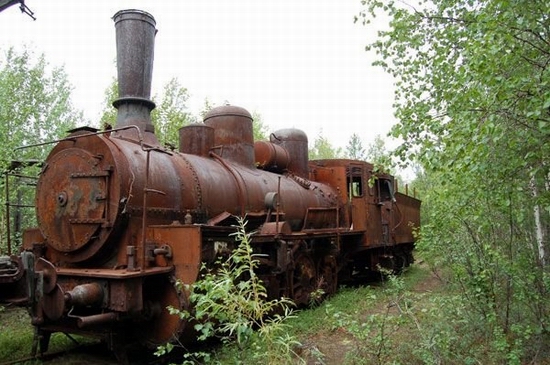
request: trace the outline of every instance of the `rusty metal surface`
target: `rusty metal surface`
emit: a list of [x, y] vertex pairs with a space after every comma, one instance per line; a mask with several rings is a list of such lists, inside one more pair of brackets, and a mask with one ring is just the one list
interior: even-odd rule
[[144, 307], [143, 295], [144, 296], [143, 280], [142, 276], [129, 279], [121, 280], [114, 280], [109, 283], [109, 295], [107, 307], [111, 310], [119, 312], [139, 313]]
[[214, 145], [214, 128], [199, 123], [186, 126], [179, 129], [179, 151], [183, 153], [191, 154], [204, 157], [208, 157], [210, 151]]
[[118, 313], [110, 312], [106, 312], [108, 313], [103, 313], [94, 315], [78, 317], [77, 320], [77, 325], [79, 328], [83, 328], [95, 326], [108, 324], [117, 321], [119, 317]]
[[0, 283], [11, 283], [16, 282], [23, 276], [24, 272], [24, 268], [20, 258], [14, 255], [12, 256], [0, 256]]
[[317, 269], [311, 255], [304, 252], [305, 253], [299, 253], [293, 261], [293, 267], [291, 277], [291, 297], [298, 306], [304, 306], [308, 304], [310, 299], [310, 295], [316, 287], [317, 283]]
[[57, 270], [58, 276], [73, 277], [103, 278], [108, 279], [122, 280], [143, 277], [166, 274], [172, 271], [172, 267], [153, 267], [140, 271], [130, 271], [123, 269], [113, 269], [105, 267], [97, 267], [93, 269], [83, 268], [59, 267]]
[[183, 343], [191, 341], [191, 334], [192, 326], [178, 316], [170, 314], [168, 308], [170, 306], [176, 308], [189, 309], [187, 298], [185, 293], [180, 292], [174, 287], [174, 283], [168, 278], [158, 278], [145, 283], [144, 286], [144, 302], [146, 307], [145, 316], [146, 321], [136, 327], [136, 335], [141, 343], [153, 348], [157, 346], [162, 345], [169, 341], [174, 340], [174, 335], [178, 334], [181, 342]]
[[290, 157], [290, 162], [287, 169], [294, 174], [305, 179], [309, 178], [308, 159], [308, 140], [307, 136], [303, 131], [292, 128], [287, 129], [282, 129], [275, 132], [270, 135], [270, 142], [283, 147], [288, 153]]
[[292, 233], [291, 229], [289, 225], [286, 221], [281, 221], [283, 222], [268, 222], [262, 225], [261, 231], [258, 233], [261, 235], [274, 236], [283, 235], [287, 235]]
[[31, 228], [23, 231], [23, 240], [21, 250], [33, 250], [33, 247], [37, 245], [44, 245], [45, 239], [41, 232], [40, 228]]
[[[150, 111], [156, 107], [150, 99], [153, 67], [154, 43], [156, 32], [156, 22], [152, 15], [140, 10], [130, 9], [117, 12], [113, 17], [115, 23], [116, 33], [118, 88], [119, 93], [118, 97], [113, 103], [117, 111], [116, 127], [135, 125], [143, 132], [147, 143], [155, 145], [159, 143], [153, 133], [154, 128], [151, 122]], [[127, 131], [118, 133], [127, 138], [135, 138], [135, 135]]]
[[43, 279], [43, 291], [46, 295], [51, 292], [56, 288], [57, 278], [57, 273], [56, 269], [52, 263], [48, 261], [43, 258], [38, 258], [35, 265], [35, 271], [42, 273]]
[[[224, 212], [232, 214], [238, 214], [256, 212], [267, 212], [264, 203], [266, 194], [276, 192], [280, 189], [281, 208], [292, 223], [294, 228], [301, 225], [308, 206], [318, 206], [322, 207], [335, 206], [338, 198], [336, 192], [327, 186], [321, 186], [308, 181], [308, 185], [300, 184], [294, 177], [245, 168], [221, 158], [215, 159], [206, 159], [193, 156], [184, 156], [185, 164], [193, 167], [186, 172], [181, 168], [180, 180], [183, 181], [185, 200], [190, 201], [189, 194], [194, 194], [195, 197], [200, 198], [200, 210], [207, 213], [207, 217], [214, 217]], [[189, 208], [194, 213], [196, 207]]]
[[219, 156], [223, 158], [251, 168], [254, 168], [254, 144], [252, 122], [252, 118], [249, 112], [242, 108], [235, 106], [227, 105], [214, 108], [205, 115], [204, 120], [205, 125], [214, 128], [214, 152]]
[[73, 306], [78, 306], [82, 307], [99, 305], [103, 302], [105, 295], [105, 291], [102, 285], [96, 282], [87, 283], [75, 286], [71, 290], [64, 293], [64, 298], [68, 305]]
[[55, 321], [59, 320], [62, 316], [64, 312], [65, 308], [65, 300], [63, 292], [60, 286], [56, 284], [53, 290], [49, 293], [45, 295], [41, 298], [41, 306], [44, 313], [47, 318], [51, 321]]
[[267, 141], [256, 141], [254, 144], [256, 166], [262, 169], [275, 172], [282, 172], [286, 170], [290, 163], [290, 156], [287, 150], [281, 146]]
[[[53, 149], [46, 162], [37, 184], [37, 190], [42, 193], [36, 195], [36, 207], [40, 230], [49, 247], [58, 252], [64, 261], [77, 262], [90, 259], [100, 251], [115, 229], [119, 217], [118, 212], [121, 196], [121, 174], [125, 169], [114, 161], [125, 162], [120, 156], [114, 155], [105, 138], [93, 136], [89, 138], [80, 138], [73, 142], [62, 142]], [[39, 237], [29, 237], [29, 239], [39, 239]], [[115, 166], [120, 168], [114, 173]]]
[[395, 193], [396, 203], [399, 209], [394, 212], [395, 217], [394, 220], [396, 224], [393, 231], [394, 238], [396, 243], [409, 242], [414, 242], [415, 240], [411, 227], [420, 227], [420, 201], [410, 196], [400, 193]]
[[92, 155], [88, 152], [81, 149], [72, 148], [64, 151], [48, 159], [49, 168], [44, 171], [44, 176], [40, 181], [40, 189], [52, 192], [51, 198], [40, 195], [38, 208], [41, 213], [43, 232], [50, 245], [57, 250], [63, 252], [72, 252], [82, 248], [96, 232], [101, 224], [106, 223], [104, 218], [105, 208], [105, 202], [107, 190], [104, 177], [105, 171], [99, 170]]
[[149, 100], [151, 93], [151, 87], [153, 67], [154, 42], [156, 31], [155, 27], [156, 23], [154, 17], [145, 11], [131, 9], [118, 11], [113, 17], [116, 30], [117, 64], [119, 98], [139, 98]]
[[331, 254], [328, 254], [323, 256], [318, 260], [317, 264], [317, 268], [319, 279], [319, 286], [324, 292], [324, 294], [329, 296], [336, 293], [338, 284], [338, 273], [337, 264], [335, 256]]

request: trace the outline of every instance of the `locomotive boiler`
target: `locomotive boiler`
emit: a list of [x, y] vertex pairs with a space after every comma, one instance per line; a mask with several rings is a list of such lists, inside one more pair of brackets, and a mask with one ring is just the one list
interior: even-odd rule
[[124, 10], [115, 14], [119, 97], [113, 104], [117, 109], [116, 123], [110, 129], [78, 128], [56, 143], [43, 165], [36, 188], [36, 212], [38, 227], [24, 230], [21, 253], [3, 260], [0, 266], [0, 300], [27, 306], [44, 351], [53, 332], [78, 333], [104, 337], [116, 351], [124, 344], [137, 343], [153, 346], [190, 335], [185, 321], [168, 313], [166, 306], [188, 308], [187, 293], [174, 287], [176, 280], [192, 285], [199, 277], [201, 265], [211, 263], [234, 248], [235, 217], [245, 217], [253, 248], [260, 258], [259, 273], [271, 297], [289, 297], [299, 305], [307, 303], [312, 292], [321, 287], [327, 295], [336, 292], [337, 282], [380, 267], [398, 269], [411, 263], [414, 244], [413, 228], [419, 226], [420, 200], [398, 192], [393, 176], [374, 172], [372, 164], [346, 159], [308, 161], [308, 137], [298, 129], [284, 129], [272, 133], [269, 141], [253, 141], [252, 116], [243, 108], [227, 105], [211, 109], [201, 123], [180, 128], [180, 148], [176, 150], [160, 146], [149, 115], [155, 105], [150, 98], [156, 20], [149, 14], [138, 10]]

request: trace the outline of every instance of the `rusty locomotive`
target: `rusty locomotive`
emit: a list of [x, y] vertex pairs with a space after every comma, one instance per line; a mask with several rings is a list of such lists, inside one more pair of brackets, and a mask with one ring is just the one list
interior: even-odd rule
[[289, 297], [299, 304], [308, 303], [310, 294], [320, 286], [328, 294], [336, 291], [338, 281], [381, 266], [393, 269], [411, 264], [414, 244], [413, 228], [419, 226], [420, 201], [397, 191], [393, 176], [374, 172], [370, 163], [346, 159], [308, 161], [308, 137], [298, 129], [284, 129], [272, 133], [269, 141], [253, 141], [252, 117], [244, 108], [226, 105], [212, 109], [204, 118], [204, 123], [181, 127], [179, 150], [164, 148], [157, 140], [149, 113], [156, 106], [150, 99], [155, 21], [150, 14], [137, 10], [124, 10], [115, 14], [119, 98], [113, 103], [117, 110], [116, 124], [109, 130], [97, 130], [87, 127], [73, 130], [67, 137], [57, 142], [43, 165], [37, 185], [35, 202], [38, 227], [24, 230], [21, 253], [3, 259], [0, 269], [0, 301], [16, 303], [27, 306], [43, 351], [47, 348], [50, 334], [57, 331], [103, 336], [114, 346], [131, 342], [155, 346], [185, 333], [186, 323], [166, 310], [167, 306], [186, 308], [188, 304], [186, 293], [178, 291], [173, 284], [177, 279], [190, 285], [199, 278], [202, 263], [213, 263], [220, 254], [234, 248], [235, 216], [245, 217], [252, 234], [252, 246], [259, 255], [261, 276], [271, 297]]

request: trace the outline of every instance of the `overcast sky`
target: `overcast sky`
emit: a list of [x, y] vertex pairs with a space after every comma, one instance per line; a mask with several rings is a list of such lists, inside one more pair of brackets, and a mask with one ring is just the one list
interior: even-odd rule
[[321, 133], [335, 145], [344, 148], [353, 133], [358, 133], [365, 148], [377, 134], [384, 136], [395, 121], [391, 107], [393, 98], [392, 79], [379, 68], [370, 65], [374, 57], [363, 49], [376, 34], [375, 30], [353, 22], [353, 18], [361, 9], [360, 0], [288, 0], [266, 1], [256, 0], [114, 1], [26, 0], [26, 5], [35, 12], [36, 22], [24, 15], [14, 6], [0, 13], [0, 49], [24, 44], [45, 55], [50, 64], [64, 67], [74, 88], [73, 101], [95, 124], [103, 107], [104, 91], [115, 74], [115, 28], [111, 18], [118, 10], [132, 8], [144, 10], [155, 16], [157, 24], [152, 94], [160, 92], [164, 84], [175, 76], [189, 91], [191, 112], [197, 115], [206, 97], [216, 106], [228, 102], [262, 114], [262, 121], [273, 131], [281, 128], [294, 127], [302, 129], [308, 134], [311, 143]]

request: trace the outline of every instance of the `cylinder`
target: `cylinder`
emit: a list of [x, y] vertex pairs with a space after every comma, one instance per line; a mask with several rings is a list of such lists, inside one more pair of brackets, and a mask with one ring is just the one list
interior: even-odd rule
[[116, 30], [117, 64], [119, 98], [112, 103], [118, 110], [116, 128], [131, 125], [137, 125], [142, 131], [153, 132], [153, 127], [151, 123], [150, 112], [156, 105], [150, 100], [154, 52], [154, 40], [156, 32], [155, 27], [156, 23], [152, 15], [140, 10], [131, 9], [118, 11], [113, 17]]
[[207, 157], [211, 149], [214, 145], [214, 128], [198, 123], [185, 126], [179, 129], [179, 151], [183, 153], [193, 154], [199, 156]]
[[257, 167], [268, 171], [277, 172], [283, 172], [288, 166], [290, 162], [290, 156], [284, 147], [265, 141], [256, 141], [254, 144], [255, 159]]

